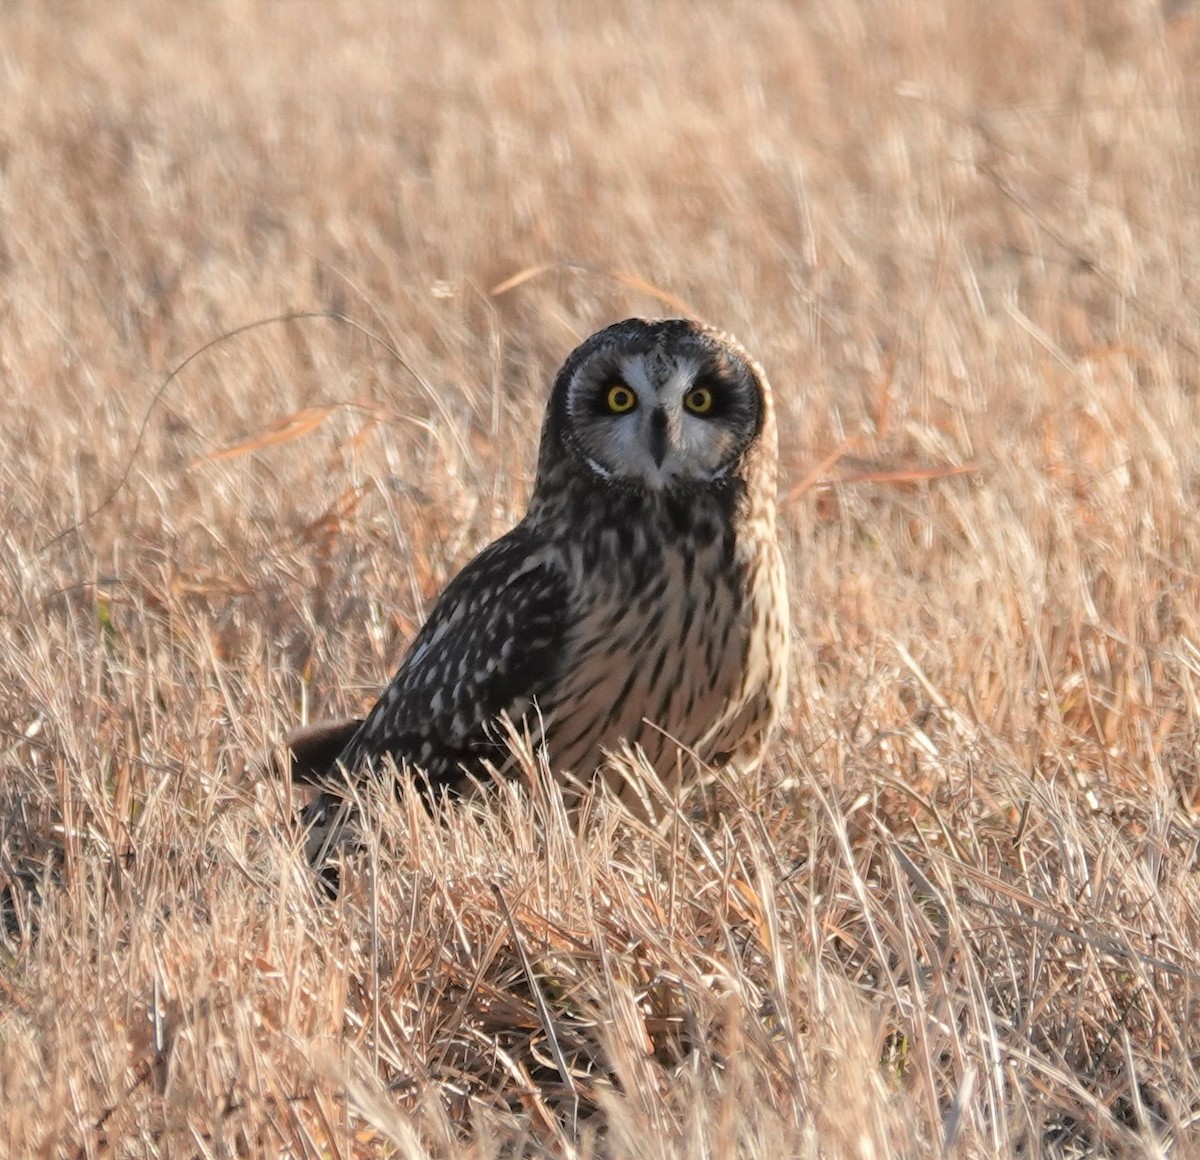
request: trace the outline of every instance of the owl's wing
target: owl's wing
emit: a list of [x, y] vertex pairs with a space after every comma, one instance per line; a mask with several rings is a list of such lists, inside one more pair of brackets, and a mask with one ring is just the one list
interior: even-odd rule
[[399, 763], [405, 760], [424, 772], [433, 788], [454, 787], [467, 771], [481, 770], [482, 758], [503, 761], [504, 746], [494, 726], [501, 712], [517, 721], [555, 681], [562, 662], [569, 614], [568, 581], [560, 555], [535, 542], [522, 524], [475, 557], [446, 587], [390, 684], [337, 759], [349, 776], [389, 754]]

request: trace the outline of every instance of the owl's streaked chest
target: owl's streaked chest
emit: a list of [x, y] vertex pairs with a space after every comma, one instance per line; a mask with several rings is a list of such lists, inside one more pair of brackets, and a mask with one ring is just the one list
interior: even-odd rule
[[564, 560], [573, 574], [573, 626], [552, 703], [542, 705], [550, 764], [586, 776], [625, 743], [640, 748], [665, 781], [673, 782], [681, 747], [704, 760], [755, 759], [781, 701], [786, 625], [766, 607], [782, 590], [782, 568], [774, 543], [759, 542], [752, 524], [737, 520], [734, 496], [707, 497], [697, 502], [664, 503], [627, 522], [598, 525], [564, 547]]

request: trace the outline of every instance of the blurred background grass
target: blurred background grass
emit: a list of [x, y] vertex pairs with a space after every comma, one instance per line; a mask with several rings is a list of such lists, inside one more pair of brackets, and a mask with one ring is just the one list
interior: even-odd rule
[[[259, 755], [297, 719], [367, 707], [447, 576], [523, 512], [547, 381], [574, 343], [615, 317], [688, 310], [738, 335], [764, 363], [780, 398], [784, 507], [796, 636], [792, 708], [763, 792], [727, 826], [777, 868], [808, 866], [812, 891], [780, 894], [783, 915], [762, 961], [808, 964], [865, 996], [870, 1027], [854, 1090], [882, 1125], [877, 1150], [934, 1139], [984, 1156], [1043, 1146], [1060, 1120], [1115, 1149], [1147, 1147], [1150, 1118], [1183, 1148], [1196, 1109], [1194, 811], [1197, 793], [1197, 471], [1198, 35], [1190, 3], [609, 3], [131, 3], [0, 5], [0, 723], [5, 875], [49, 857], [67, 890], [37, 941], [13, 934], [0, 981], [0, 1063], [14, 1148], [103, 1152], [105, 1108], [148, 1153], [174, 1146], [219, 1152], [210, 1106], [143, 1077], [147, 996], [169, 976], [139, 915], [203, 910], [211, 945], [177, 932], [178, 969], [171, 1010], [207, 1060], [224, 1025], [194, 1005], [221, 979], [260, 1018], [265, 982], [243, 978], [246, 907], [270, 908], [295, 867], [279, 849], [241, 897], [227, 867], [252, 865], [290, 805], [257, 777]], [[997, 883], [1062, 903], [1052, 938], [1007, 894], [997, 951], [968, 912], [961, 947], [984, 974], [1010, 955], [1010, 982], [967, 989], [964, 1004], [1020, 1064], [981, 1033], [944, 1052], [901, 997], [887, 945], [839, 941], [855, 923], [896, 917], [907, 876], [879, 870], [891, 840], [954, 896], [922, 859], [942, 848]], [[328, 1103], [347, 1076], [306, 1048], [296, 1081], [326, 1116], [271, 1132], [272, 1113], [241, 1092], [243, 1152], [353, 1148], [354, 1123], [373, 1122], [369, 1147], [409, 1154], [383, 1094], [362, 1095], [336, 1131]], [[854, 1154], [853, 1123], [819, 1126], [816, 1043], [797, 1029], [787, 1099], [751, 1067], [732, 1106], [776, 1145]], [[293, 981], [314, 970], [335, 1041], [350, 997], [325, 986], [362, 913], [295, 912]], [[1118, 915], [1120, 939], [1173, 965], [1160, 992], [1122, 959], [1058, 944], [1064, 927]], [[282, 1040], [229, 1039], [230, 1075], [294, 1067], [292, 1007]], [[614, 1150], [642, 1145], [658, 1111], [599, 1102]], [[1112, 1045], [1128, 1035], [1136, 1064], [1176, 1097], [1139, 1121], [1139, 1082]], [[521, 1130], [563, 1151], [510, 1073], [478, 1090], [525, 1102]], [[423, 848], [381, 888], [419, 899]], [[234, 333], [164, 380], [186, 358], [250, 322], [296, 311], [334, 313]], [[871, 1071], [900, 1042], [908, 1058], [893, 1089]], [[854, 1041], [862, 1011], [849, 1002], [829, 1036]], [[565, 853], [532, 840], [527, 855], [548, 875]], [[217, 1092], [226, 1073], [196, 1062], [196, 1091]], [[684, 1127], [662, 1154], [704, 1154]], [[65, 995], [87, 1003], [90, 1030], [66, 1017]], [[716, 871], [674, 846], [684, 876]], [[414, 1047], [429, 1092], [445, 1074]], [[676, 1096], [687, 1085], [670, 1068], [654, 1081]], [[799, 1021], [821, 1022], [798, 982]], [[704, 942], [670, 942], [681, 963]], [[500, 837], [479, 858], [513, 856]], [[495, 907], [487, 889], [463, 906]]]

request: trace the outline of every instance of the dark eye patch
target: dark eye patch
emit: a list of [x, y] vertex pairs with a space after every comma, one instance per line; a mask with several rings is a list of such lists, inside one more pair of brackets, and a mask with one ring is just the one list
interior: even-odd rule
[[727, 381], [712, 373], [702, 373], [690, 384], [684, 396], [703, 390], [710, 392], [712, 402], [706, 413], [706, 417], [724, 415], [729, 411], [732, 395], [731, 389]]
[[[637, 395], [619, 374], [612, 374], [600, 379], [590, 396], [590, 409], [594, 415], [609, 416], [626, 412], [636, 407]], [[626, 392], [632, 401], [630, 406], [613, 407], [611, 399], [614, 392]]]

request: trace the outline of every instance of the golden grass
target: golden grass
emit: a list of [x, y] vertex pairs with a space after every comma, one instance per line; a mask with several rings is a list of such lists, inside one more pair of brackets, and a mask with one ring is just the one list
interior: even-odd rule
[[[862, 1156], [1200, 1155], [1200, 888], [1196, 874], [1200, 673], [1200, 560], [1196, 174], [1200, 171], [1200, 31], [1191, 4], [760, 3], [270, 3], [37, 5], [0, 5], [0, 883], [10, 898], [0, 955], [0, 1151], [15, 1156]], [[373, 802], [377, 836], [336, 904], [318, 904], [288, 832], [291, 792], [259, 775], [259, 757], [298, 719], [366, 708], [447, 576], [523, 511], [548, 377], [574, 342], [615, 317], [686, 307], [739, 335], [765, 364], [779, 394], [795, 645], [792, 711], [760, 782], [694, 794], [661, 833], [647, 833], [601, 802], [578, 837], [539, 780], [432, 820], [409, 798]], [[331, 314], [250, 328], [245, 324], [289, 311]]]

